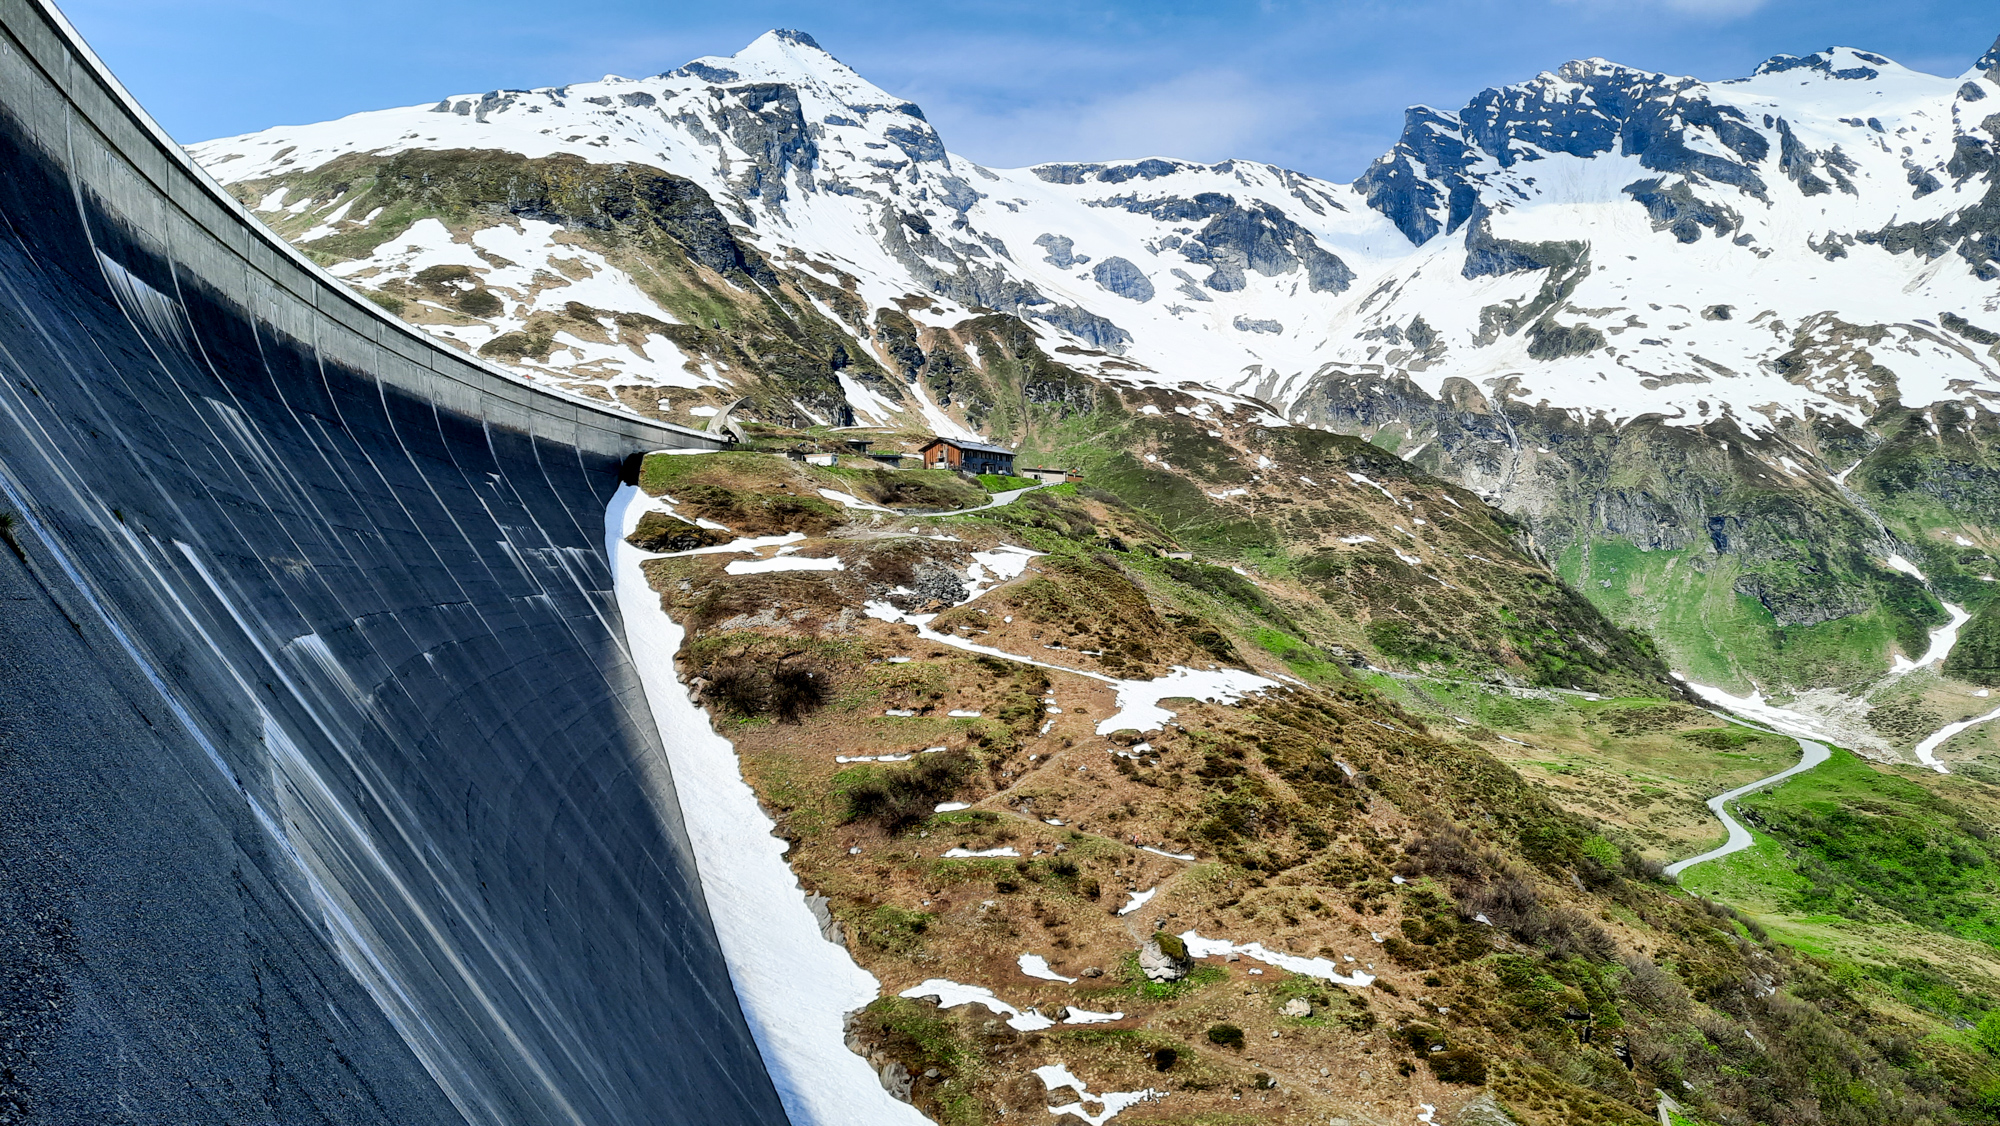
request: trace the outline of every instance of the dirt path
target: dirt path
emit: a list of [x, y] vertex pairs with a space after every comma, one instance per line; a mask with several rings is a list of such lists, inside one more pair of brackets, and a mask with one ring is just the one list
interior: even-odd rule
[[1751, 833], [1726, 810], [1728, 803], [1822, 764], [1830, 758], [1831, 752], [1825, 744], [1801, 737], [1794, 737], [1802, 750], [1801, 761], [1785, 770], [1736, 788], [1708, 800], [1707, 804], [1728, 830], [1728, 838], [1725, 844], [1713, 850], [1671, 864], [1665, 870], [1665, 875], [1676, 876], [1691, 866], [1730, 855], [1750, 847], [1754, 839]]

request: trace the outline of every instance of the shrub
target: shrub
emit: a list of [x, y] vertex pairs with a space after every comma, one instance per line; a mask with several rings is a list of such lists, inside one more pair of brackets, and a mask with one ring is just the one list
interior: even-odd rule
[[413, 279], [419, 286], [437, 287], [450, 283], [468, 280], [472, 277], [470, 268], [461, 264], [444, 264], [428, 267], [416, 274]]
[[502, 311], [503, 302], [489, 290], [482, 288], [477, 288], [463, 295], [458, 302], [459, 309], [469, 315], [477, 317], [490, 317]]
[[797, 657], [770, 664], [746, 654], [713, 662], [702, 671], [704, 700], [740, 717], [751, 718], [768, 714], [785, 723], [796, 723], [829, 700], [832, 694], [831, 676], [813, 660]]
[[1171, 1070], [1178, 1061], [1178, 1053], [1176, 1049], [1169, 1047], [1163, 1047], [1151, 1052], [1151, 1061], [1156, 1071], [1163, 1072]]
[[553, 335], [539, 333], [509, 332], [496, 337], [479, 348], [480, 355], [508, 357], [517, 360], [525, 357], [540, 360], [547, 360], [553, 344]]
[[677, 552], [729, 542], [735, 537], [729, 532], [703, 528], [660, 512], [648, 512], [642, 515], [633, 533], [626, 538], [627, 542], [645, 551], [658, 552]]
[[405, 307], [405, 301], [391, 294], [373, 290], [365, 290], [361, 292], [365, 298], [393, 314], [400, 314]]
[[1472, 1085], [1484, 1085], [1487, 1077], [1487, 1067], [1482, 1055], [1469, 1049], [1459, 1048], [1438, 1052], [1428, 1053], [1425, 1057], [1431, 1069], [1438, 1079], [1444, 1082]]
[[975, 765], [972, 756], [962, 749], [925, 756], [900, 768], [876, 771], [847, 790], [847, 821], [874, 821], [890, 832], [898, 832], [928, 818], [936, 804], [956, 791], [972, 773]]
[[1211, 1043], [1221, 1046], [1241, 1050], [1245, 1043], [1244, 1033], [1240, 1027], [1225, 1022], [1210, 1027], [1206, 1034]]
[[1975, 1036], [1980, 1045], [1991, 1053], [2000, 1054], [2000, 1009], [1987, 1013], [1978, 1023], [1975, 1030]]
[[769, 707], [781, 722], [797, 724], [807, 714], [824, 705], [832, 694], [829, 678], [818, 669], [798, 663], [786, 663], [772, 671]]

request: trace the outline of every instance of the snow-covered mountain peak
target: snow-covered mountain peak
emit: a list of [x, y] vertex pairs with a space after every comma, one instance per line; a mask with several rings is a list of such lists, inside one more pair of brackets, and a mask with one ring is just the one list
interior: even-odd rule
[[789, 29], [769, 30], [732, 56], [705, 56], [667, 73], [669, 77], [689, 77], [720, 85], [744, 82], [772, 82], [793, 83], [815, 80], [825, 88], [854, 92], [860, 101], [886, 104], [894, 99], [830, 54], [808, 33]]
[[2000, 69], [2000, 38], [1996, 38], [1995, 43], [1975, 62], [1973, 73], [1988, 75], [1991, 80], [2000, 83], [2000, 75], [1995, 75], [1995, 71]]
[[[1843, 47], [1771, 59], [1746, 79], [1711, 83], [1588, 57], [1472, 96], [1459, 111], [1412, 106], [1397, 143], [1350, 186], [1243, 159], [1206, 163], [1161, 157], [991, 170], [954, 156], [917, 106], [868, 82], [801, 32], [771, 31], [733, 55], [706, 56], [659, 75], [532, 90], [502, 90], [197, 145], [195, 155], [226, 182], [280, 182], [343, 157], [363, 162], [413, 150], [495, 152], [657, 169], [695, 183], [766, 260], [799, 264], [858, 298], [860, 308], [840, 315], [860, 347], [880, 351], [884, 322], [919, 336], [998, 311], [1021, 317], [1065, 363], [1098, 378], [1220, 388], [1295, 408], [1351, 377], [1395, 374], [1435, 396], [1450, 380], [1615, 422], [1651, 414], [1689, 425], [1728, 415], [1754, 427], [1815, 412], [1859, 422], [1893, 397], [2000, 396], [1996, 360], [1945, 324], [1993, 321], [1992, 187], [2000, 162], [1986, 129], [1991, 64], [1978, 82], [1920, 74], [1875, 53]], [[301, 236], [309, 243], [367, 220], [337, 202], [292, 200], [325, 219]], [[386, 251], [339, 267], [351, 276], [393, 279], [418, 266]]]

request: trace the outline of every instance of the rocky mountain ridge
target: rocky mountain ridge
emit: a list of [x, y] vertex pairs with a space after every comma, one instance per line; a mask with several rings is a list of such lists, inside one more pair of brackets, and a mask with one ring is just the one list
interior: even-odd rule
[[[196, 145], [199, 159], [291, 238], [413, 321], [529, 374], [688, 422], [744, 394], [766, 421], [986, 434], [1036, 447], [1039, 421], [1089, 412], [1103, 390], [1169, 388], [1367, 437], [1525, 517], [1536, 547], [1625, 622], [1655, 628], [1675, 665], [1739, 688], [1851, 684], [1922, 648], [1946, 601], [1984, 605], [1995, 532], [1977, 498], [1994, 489], [1992, 404], [1999, 395], [2000, 115], [1993, 52], [1959, 77], [1928, 76], [1848, 47], [1771, 59], [1745, 80], [1710, 84], [1586, 59], [1474, 97], [1459, 113], [1415, 107], [1397, 144], [1350, 186], [1245, 161], [1140, 160], [993, 170], [953, 155], [919, 108], [872, 85], [796, 31], [651, 77], [464, 96]], [[1620, 545], [1700, 576], [1660, 607], [1594, 564]], [[1888, 557], [1916, 560], [1914, 593]]]

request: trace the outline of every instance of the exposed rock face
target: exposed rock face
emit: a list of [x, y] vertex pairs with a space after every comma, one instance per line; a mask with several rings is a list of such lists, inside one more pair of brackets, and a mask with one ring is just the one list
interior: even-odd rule
[[1121, 257], [1112, 257], [1099, 262], [1092, 270], [1092, 278], [1107, 290], [1134, 301], [1143, 302], [1152, 300], [1155, 291], [1151, 282], [1142, 271], [1129, 260]]
[[831, 913], [829, 899], [823, 895], [811, 894], [806, 897], [807, 906], [818, 923], [823, 937], [829, 942], [843, 946], [847, 945], [843, 926]]
[[[1161, 939], [1157, 936], [1141, 945], [1138, 957], [1141, 970], [1149, 980], [1157, 982], [1177, 981], [1187, 976], [1189, 966], [1184, 957], [1178, 958], [1162, 950]], [[1185, 955], [1185, 947], [1181, 946], [1181, 954]]]
[[[1860, 553], [1914, 559], [1929, 532], [1890, 497], [1936, 496], [1953, 517], [1983, 522], [1984, 456], [1894, 457], [1895, 475], [1830, 479], [1886, 443], [1907, 412], [1984, 412], [2000, 401], [2000, 333], [1989, 310], [2000, 275], [2000, 130], [1990, 56], [1959, 77], [1930, 77], [1850, 48], [1774, 57], [1742, 81], [1709, 83], [1588, 59], [1473, 96], [1456, 112], [1415, 106], [1396, 145], [1349, 186], [1249, 162], [1154, 159], [993, 170], [953, 156], [919, 108], [871, 85], [801, 34], [772, 32], [733, 57], [701, 59], [657, 77], [451, 97], [409, 110], [210, 143], [196, 153], [292, 236], [438, 332], [491, 324], [479, 351], [542, 376], [585, 369], [603, 393], [640, 410], [750, 395], [746, 418], [797, 424], [906, 424], [929, 408], [1007, 441], [1107, 404], [1102, 390], [1191, 383], [1254, 399], [1297, 421], [1372, 435], [1495, 499], [1545, 553], [1588, 570], [1598, 539], [1681, 553], [1768, 630], [1815, 629], [1888, 612], [1900, 646], [1940, 610], [1890, 593]], [[393, 248], [418, 213], [517, 224], [540, 221], [648, 253], [654, 280], [699, 277], [703, 299], [557, 316], [546, 300], [500, 283], [491, 248], [465, 251], [472, 275], [449, 290], [404, 284]], [[642, 392], [619, 388], [623, 356], [581, 352], [571, 339], [669, 359]], [[1955, 597], [1980, 602], [1955, 569], [1974, 564], [1938, 556], [1920, 568]], [[582, 273], [554, 239], [528, 270]], [[1576, 580], [1604, 592], [1625, 580], [1575, 571]]]

